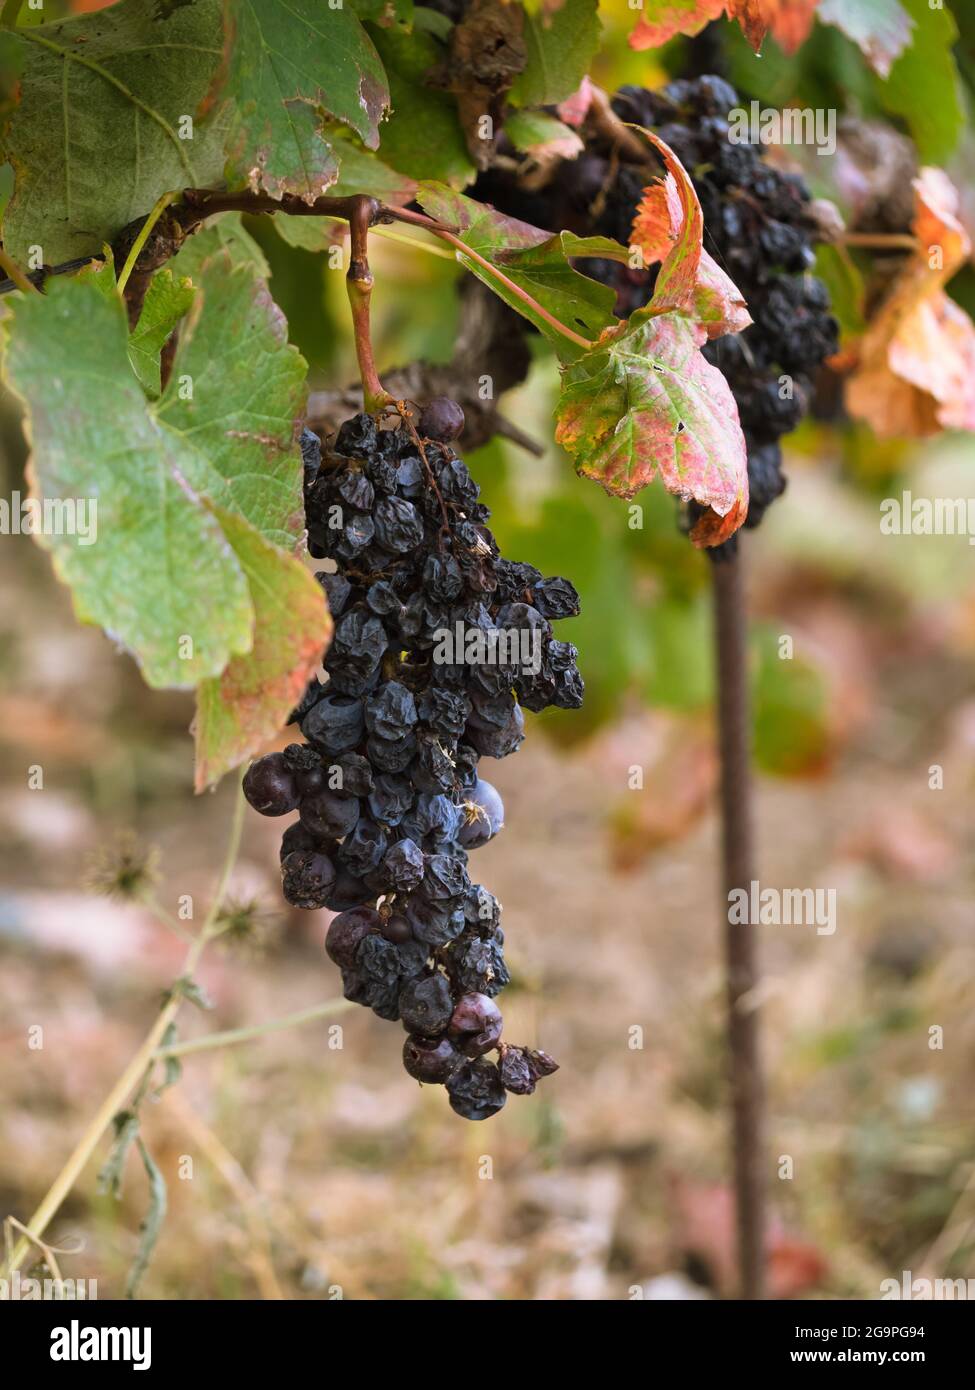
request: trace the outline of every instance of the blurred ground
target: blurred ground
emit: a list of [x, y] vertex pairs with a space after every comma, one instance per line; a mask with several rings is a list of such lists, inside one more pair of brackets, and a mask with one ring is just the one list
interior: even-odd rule
[[[142, 1294], [165, 1298], [330, 1297], [418, 1299], [609, 1299], [723, 1289], [729, 1263], [714, 817], [695, 814], [714, 776], [700, 719], [682, 723], [630, 710], [627, 722], [570, 751], [553, 746], [534, 723], [524, 750], [496, 767], [508, 828], [471, 866], [501, 900], [515, 982], [503, 997], [507, 1036], [554, 1052], [562, 1070], [486, 1125], [466, 1125], [450, 1112], [441, 1088], [419, 1088], [400, 1069], [401, 1030], [356, 1010], [342, 1015], [342, 1049], [324, 1022], [186, 1060], [183, 1081], [146, 1109], [146, 1140], [168, 1179], [170, 1211]], [[800, 1296], [878, 1298], [881, 1280], [909, 1270], [941, 1277], [975, 1275], [971, 1073], [975, 1056], [972, 819], [975, 749], [970, 550], [955, 539], [955, 596], [952, 604], [904, 605], [895, 574], [857, 566], [870, 552], [864, 530], [844, 568], [782, 557], [812, 507], [844, 524], [838, 485], [800, 478], [763, 535], [749, 539], [756, 608], [825, 652], [835, 688], [832, 763], [814, 780], [760, 780], [758, 798], [762, 883], [838, 889], [838, 930], [828, 937], [809, 927], [764, 927], [762, 996], [770, 1080], [775, 1292]], [[0, 870], [0, 1212], [25, 1220], [148, 1026], [160, 994], [178, 973], [184, 948], [143, 910], [90, 896], [82, 886], [89, 856], [128, 827], [159, 848], [163, 903], [193, 893], [199, 917], [220, 863], [234, 788], [191, 797], [190, 697], [147, 692], [130, 662], [94, 630], [79, 628], [45, 558], [27, 538], [3, 538], [0, 575], [8, 601], [0, 617]], [[215, 1010], [183, 1009], [181, 1036], [268, 1020], [339, 994], [338, 973], [321, 951], [327, 913], [279, 915], [276, 864], [280, 827], [249, 814], [233, 892], [275, 914], [262, 948], [213, 948], [199, 975]], [[82, 1238], [84, 1254], [61, 1260], [64, 1274], [98, 1279], [102, 1297], [121, 1293], [146, 1203], [146, 1177], [131, 1154], [121, 1204], [96, 1193], [94, 1161], [51, 1229], [55, 1246]], [[642, 794], [653, 836], [673, 838], [648, 858], [625, 839], [626, 765], [663, 745], [669, 750]], [[43, 767], [44, 790], [27, 790], [28, 767]], [[931, 765], [944, 767], [944, 790], [929, 789]], [[28, 1029], [40, 1024], [44, 1048], [28, 1049]], [[943, 1050], [929, 1048], [930, 1028], [943, 1028]]]

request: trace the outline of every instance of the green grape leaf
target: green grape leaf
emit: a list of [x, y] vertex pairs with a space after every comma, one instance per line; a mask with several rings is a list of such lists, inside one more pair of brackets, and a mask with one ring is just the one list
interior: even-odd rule
[[264, 280], [270, 277], [270, 267], [261, 247], [242, 225], [242, 215], [237, 212], [229, 212], [207, 219], [205, 227], [186, 239], [177, 255], [168, 264], [175, 274], [197, 280], [203, 262], [213, 255], [216, 249], [222, 248], [229, 253], [234, 264], [250, 264]]
[[[568, 256], [594, 254], [577, 248], [589, 244], [567, 233], [555, 235], [508, 217], [440, 185], [422, 183], [416, 196], [427, 213], [456, 229], [461, 241], [495, 266], [562, 323], [584, 338], [593, 339], [616, 322], [613, 315], [614, 291], [574, 270]], [[458, 256], [465, 266], [550, 339], [563, 360], [573, 361], [585, 349], [567, 339], [480, 265], [459, 251]], [[605, 239], [597, 239], [600, 246], [612, 244]], [[627, 254], [621, 246], [618, 253]]]
[[529, 153], [540, 159], [551, 157], [574, 159], [585, 147], [578, 133], [545, 111], [529, 110], [516, 110], [507, 117], [505, 123], [505, 133], [516, 149]]
[[393, 168], [376, 155], [364, 149], [355, 139], [336, 133], [335, 144], [341, 158], [339, 179], [332, 191], [335, 196], [350, 196], [357, 193], [368, 193], [391, 205], [401, 206], [411, 201], [417, 188], [415, 180]]
[[76, 499], [97, 503], [97, 532], [87, 545], [82, 530], [38, 535], [38, 542], [51, 551], [57, 575], [71, 587], [79, 620], [101, 625], [113, 639], [133, 653], [149, 685], [187, 688], [221, 672], [232, 656], [248, 651], [252, 642], [253, 610], [246, 578], [219, 525], [187, 480], [205, 465], [193, 444], [165, 428], [147, 402], [128, 362], [128, 331], [123, 303], [85, 280], [54, 280], [44, 295], [26, 296], [14, 309], [5, 362], [8, 379], [27, 407], [32, 450], [29, 472], [33, 497], [52, 508]]
[[223, 172], [225, 105], [208, 101], [222, 58], [223, 43], [220, 0], [199, 0], [193, 4], [147, 4], [140, 0], [125, 0], [110, 8], [61, 22], [19, 29], [14, 36], [23, 65], [20, 102], [13, 110], [3, 138], [4, 156], [14, 167], [17, 183], [3, 224], [5, 247], [16, 261], [26, 261], [30, 246], [39, 246], [48, 265], [90, 253], [149, 210], [163, 191], [218, 182]]
[[361, 20], [373, 21], [383, 28], [397, 27], [407, 31], [413, 26], [415, 9], [414, 0], [351, 0], [352, 8]]
[[557, 8], [542, 3], [525, 16], [524, 39], [527, 51], [527, 64], [512, 88], [512, 100], [523, 106], [541, 106], [561, 102], [575, 91], [589, 70], [591, 59], [599, 47], [601, 28], [597, 13], [598, 0], [566, 0]]
[[463, 187], [473, 179], [475, 173], [458, 115], [456, 101], [450, 94], [426, 85], [427, 75], [443, 57], [443, 48], [428, 33], [415, 32], [410, 36], [373, 27], [371, 33], [387, 73], [391, 100], [391, 114], [381, 131], [380, 155], [388, 165], [410, 178], [441, 180], [453, 186]]
[[234, 102], [227, 148], [230, 186], [245, 187], [277, 197], [292, 193], [310, 203], [328, 190], [338, 177], [338, 158], [323, 129], [323, 116], [330, 115], [351, 127], [371, 150], [379, 145], [379, 124], [391, 101], [383, 66], [373, 44], [351, 6], [334, 8], [320, 0], [240, 0], [226, 10], [233, 28], [227, 89]]
[[295, 422], [303, 407], [306, 366], [298, 351], [287, 342], [287, 326], [265, 283], [250, 263], [234, 264], [230, 253], [213, 242], [213, 255], [203, 258], [193, 280], [198, 292], [188, 321], [183, 325], [169, 383], [158, 408], [159, 421], [192, 449], [195, 465], [185, 473], [189, 484], [219, 506], [236, 510], [272, 543], [291, 550], [303, 532], [302, 467], [295, 437]]
[[915, 23], [899, 0], [820, 0], [817, 16], [821, 22], [837, 27], [857, 46], [880, 77], [885, 78], [889, 75], [892, 64], [910, 44]]
[[902, 0], [915, 23], [913, 42], [894, 62], [886, 82], [876, 81], [876, 93], [883, 109], [903, 117], [917, 145], [922, 163], [942, 164], [950, 157], [964, 128], [965, 116], [960, 79], [952, 48], [958, 37], [957, 25], [948, 8], [930, 8], [927, 0]]
[[233, 659], [220, 677], [202, 682], [197, 693], [197, 711], [193, 728], [196, 746], [196, 788], [199, 792], [260, 747], [280, 729], [283, 718], [297, 703], [318, 666], [331, 635], [332, 625], [321, 586], [299, 559], [281, 553], [240, 517], [219, 510], [218, 518], [249, 582], [256, 614], [254, 647], [248, 654]]
[[160, 395], [160, 354], [174, 328], [185, 315], [193, 302], [194, 294], [192, 283], [185, 277], [176, 278], [171, 269], [165, 268], [155, 274], [150, 283], [136, 328], [129, 335], [128, 354], [131, 365], [147, 394], [154, 399]]
[[[392, 206], [403, 206], [413, 199], [417, 186], [415, 181], [391, 168], [376, 155], [363, 149], [355, 139], [336, 132], [331, 136], [341, 159], [339, 180], [330, 192], [335, 196], [350, 196], [356, 194], [369, 194]], [[280, 213], [273, 218], [274, 228], [287, 244], [315, 252], [322, 252], [334, 243], [337, 224], [334, 218], [291, 216]]]
[[574, 459], [579, 472], [600, 482], [610, 493], [627, 499], [659, 476], [668, 490], [688, 501], [691, 497], [727, 521], [733, 532], [747, 511], [747, 459], [734, 399], [722, 373], [707, 362], [699, 350], [705, 331], [677, 312], [657, 313], [652, 304], [634, 314], [629, 321], [605, 332], [597, 346], [564, 369], [556, 438]]

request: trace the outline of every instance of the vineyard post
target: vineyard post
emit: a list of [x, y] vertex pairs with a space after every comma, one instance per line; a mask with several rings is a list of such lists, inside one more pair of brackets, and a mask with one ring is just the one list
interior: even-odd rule
[[747, 894], [754, 875], [754, 856], [751, 763], [751, 729], [748, 684], [748, 633], [742, 546], [740, 537], [727, 558], [723, 556], [711, 564], [714, 604], [722, 850], [723, 943], [727, 998], [728, 1073], [731, 1097], [731, 1131], [740, 1297], [754, 1301], [765, 1296], [765, 1209], [764, 1090], [756, 993], [758, 977], [758, 949], [756, 926], [748, 912], [741, 923], [731, 923], [729, 894], [739, 888]]

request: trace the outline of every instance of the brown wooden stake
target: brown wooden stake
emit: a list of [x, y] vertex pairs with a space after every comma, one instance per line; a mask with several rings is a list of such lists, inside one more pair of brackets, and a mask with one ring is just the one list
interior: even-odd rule
[[728, 1016], [728, 1062], [732, 1111], [732, 1141], [740, 1297], [753, 1301], [765, 1296], [765, 1207], [764, 1088], [756, 995], [758, 976], [756, 923], [731, 923], [728, 896], [734, 889], [748, 890], [755, 875], [752, 812], [751, 735], [748, 683], [747, 615], [742, 560], [743, 543], [740, 536], [733, 554], [712, 563], [714, 601], [722, 837], [724, 947]]

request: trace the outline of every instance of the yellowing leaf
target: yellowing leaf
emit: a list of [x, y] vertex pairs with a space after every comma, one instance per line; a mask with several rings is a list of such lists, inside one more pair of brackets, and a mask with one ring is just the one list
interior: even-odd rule
[[915, 219], [912, 227], [919, 242], [919, 252], [908, 262], [859, 346], [859, 363], [847, 386], [847, 405], [852, 415], [867, 421], [879, 436], [926, 436], [945, 428], [975, 429], [975, 326], [965, 312], [945, 293], [944, 286], [965, 261], [971, 250], [971, 242], [957, 215], [958, 193], [944, 171], [926, 167], [915, 182]]
[[724, 14], [726, 9], [726, 0], [645, 0], [636, 25], [629, 38], [630, 46], [637, 50], [659, 47], [678, 34], [691, 36], [700, 32], [708, 23]]
[[[683, 277], [675, 307], [690, 309], [706, 329], [709, 338], [732, 332], [740, 332], [752, 322], [744, 301], [731, 279], [702, 246], [695, 266], [692, 257], [684, 263], [692, 273]], [[675, 175], [669, 169], [664, 178], [648, 187], [638, 208], [631, 235], [631, 244], [641, 250], [646, 264], [654, 264], [665, 259], [678, 242], [687, 218], [686, 199], [682, 199]], [[692, 215], [695, 229], [700, 215], [699, 208]]]
[[197, 692], [197, 711], [193, 729], [196, 746], [195, 790], [200, 791], [251, 754], [279, 730], [285, 713], [296, 705], [318, 665], [333, 630], [321, 586], [300, 560], [274, 547], [238, 514], [218, 509], [217, 517], [248, 581], [255, 612], [254, 643], [250, 653], [234, 658], [219, 677], [202, 682]]
[[795, 53], [810, 33], [818, 0], [727, 0], [728, 18], [737, 19], [749, 43], [758, 52], [767, 33], [771, 32], [780, 47], [789, 55]]
[[556, 437], [575, 460], [577, 468], [617, 496], [630, 497], [658, 476], [670, 492], [708, 508], [691, 537], [697, 545], [711, 546], [728, 538], [745, 520], [748, 499], [747, 454], [734, 397], [722, 373], [706, 361], [699, 349], [707, 339], [751, 322], [736, 288], [702, 252], [703, 218], [695, 190], [676, 155], [653, 132], [644, 132], [665, 161], [667, 175], [649, 196], [642, 230], [649, 258], [661, 263], [652, 300], [626, 323], [604, 330], [595, 346], [564, 368]]
[[[596, 347], [565, 369], [557, 416], [556, 438], [575, 459], [579, 472], [600, 482], [611, 493], [628, 499], [658, 476], [671, 493], [711, 508], [720, 517], [730, 516], [729, 534], [741, 524], [747, 507], [747, 458], [734, 398], [724, 376], [698, 351], [705, 340], [705, 331], [677, 312], [655, 313], [652, 304], [615, 329], [606, 330]], [[708, 533], [701, 532], [704, 544], [717, 544]]]

